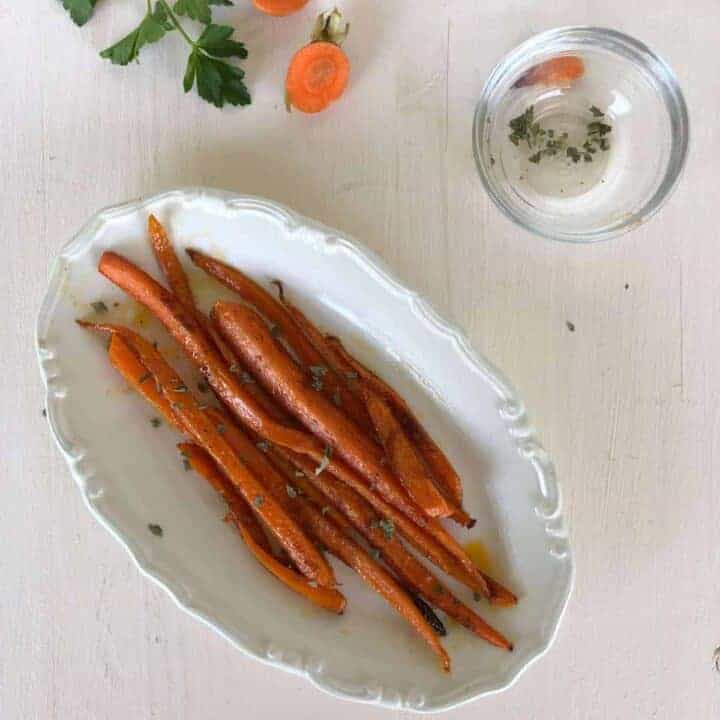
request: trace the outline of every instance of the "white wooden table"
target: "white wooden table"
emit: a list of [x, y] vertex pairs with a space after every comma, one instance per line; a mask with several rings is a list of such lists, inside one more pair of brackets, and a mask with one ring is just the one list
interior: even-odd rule
[[[301, 14], [281, 21], [261, 16], [244, 0], [223, 13], [249, 45], [248, 78], [255, 98], [250, 109], [219, 111], [181, 92], [184, 49], [176, 37], [148, 50], [140, 65], [118, 70], [96, 53], [132, 26], [145, 1], [101, 0], [95, 18], [82, 31], [74, 27], [54, 0], [0, 0], [0, 154], [3, 279], [0, 334], [0, 719], [250, 718], [379, 718], [389, 711], [339, 702], [292, 676], [248, 660], [221, 638], [177, 609], [167, 595], [139, 575], [126, 553], [88, 514], [42, 419], [42, 395], [33, 347], [34, 324], [51, 258], [90, 213], [105, 205], [179, 185], [204, 184], [268, 196], [354, 235], [384, 257], [407, 282], [429, 296], [442, 313], [464, 326], [478, 347], [507, 373], [523, 395], [563, 483], [577, 566], [576, 590], [553, 650], [508, 691], [448, 713], [448, 717], [513, 719], [720, 718], [720, 675], [713, 667], [713, 651], [720, 643], [720, 520], [720, 242], [717, 217], [720, 177], [718, 0], [605, 0], [395, 0], [345, 0], [344, 8], [353, 25], [346, 49], [353, 60], [351, 90], [333, 110], [317, 117], [285, 114], [281, 89], [287, 58], [302, 43], [321, 4], [313, 0]], [[503, 218], [482, 191], [472, 158], [470, 134], [474, 105], [490, 68], [508, 49], [539, 30], [580, 22], [616, 27], [651, 44], [675, 67], [691, 111], [692, 151], [682, 184], [660, 216], [628, 237], [592, 248], [555, 244], [529, 236]]]

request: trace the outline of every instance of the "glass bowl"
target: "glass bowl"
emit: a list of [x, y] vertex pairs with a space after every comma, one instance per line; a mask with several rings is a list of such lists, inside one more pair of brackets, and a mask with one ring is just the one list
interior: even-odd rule
[[533, 232], [552, 239], [577, 242], [592, 242], [611, 238], [636, 227], [657, 212], [676, 185], [684, 165], [688, 146], [688, 118], [686, 104], [675, 76], [666, 63], [642, 43], [614, 30], [589, 27], [570, 27], [543, 32], [514, 49], [493, 70], [485, 86], [474, 117], [473, 141], [476, 163], [485, 188], [499, 208], [516, 223]]

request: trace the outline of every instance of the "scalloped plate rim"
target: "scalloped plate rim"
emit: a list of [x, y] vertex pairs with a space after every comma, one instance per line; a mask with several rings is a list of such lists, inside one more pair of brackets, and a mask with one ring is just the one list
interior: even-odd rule
[[[281, 204], [257, 196], [198, 186], [173, 189], [106, 207], [95, 213], [61, 249], [51, 265], [46, 293], [39, 311], [35, 328], [35, 348], [45, 390], [45, 405], [51, 433], [65, 459], [86, 506], [95, 519], [124, 547], [141, 573], [167, 592], [178, 607], [211, 628], [246, 655], [266, 664], [306, 678], [317, 688], [339, 699], [425, 714], [445, 711], [510, 688], [526, 670], [547, 652], [556, 638], [574, 586], [575, 568], [562, 512], [562, 501], [552, 462], [537, 439], [518, 394], [500, 371], [481, 354], [474, 350], [465, 334], [454, 324], [443, 319], [428, 300], [404, 285], [375, 253], [342, 233], [301, 215]], [[552, 629], [518, 666], [514, 667], [493, 686], [487, 688], [487, 681], [479, 680], [485, 686], [467, 685], [436, 704], [411, 705], [396, 691], [391, 700], [382, 686], [371, 698], [360, 686], [353, 690], [333, 684], [332, 677], [323, 673], [323, 662], [312, 656], [299, 656], [290, 660], [271, 657], [273, 642], [269, 639], [264, 648], [247, 637], [241, 638], [222, 627], [222, 621], [213, 617], [210, 609], [198, 606], [174, 578], [156, 567], [140, 545], [121, 531], [95, 504], [85, 485], [86, 477], [77, 465], [90, 453], [71, 438], [65, 437], [55, 421], [57, 404], [64, 398], [63, 394], [52, 389], [51, 382], [59, 375], [49, 376], [47, 366], [54, 357], [43, 345], [44, 330], [56, 300], [64, 260], [75, 251], [92, 244], [96, 230], [115, 215], [137, 212], [154, 203], [170, 198], [187, 201], [207, 196], [232, 205], [236, 211], [240, 206], [282, 217], [286, 224], [314, 229], [339, 243], [396, 296], [410, 305], [420, 321], [452, 342], [458, 355], [491, 386], [499, 401], [498, 408], [503, 424], [523, 457], [534, 466], [542, 496], [550, 494], [553, 506], [543, 515], [546, 533], [563, 542], [563, 559], [567, 566], [567, 578], [564, 593], [552, 619]]]

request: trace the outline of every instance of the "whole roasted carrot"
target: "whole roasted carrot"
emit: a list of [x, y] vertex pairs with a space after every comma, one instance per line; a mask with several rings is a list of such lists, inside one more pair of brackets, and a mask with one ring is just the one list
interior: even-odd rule
[[416, 444], [451, 502], [458, 507], [462, 507], [463, 490], [462, 481], [445, 455], [419, 421], [405, 401], [393, 388], [349, 354], [338, 338], [327, 336], [326, 343], [336, 354], [337, 358], [343, 358], [346, 363], [372, 389], [385, 398], [412, 439]]
[[[331, 474], [350, 487], [382, 516], [391, 520], [397, 531], [421, 554], [442, 570], [472, 590], [492, 600], [492, 595], [484, 574], [476, 567], [469, 568], [463, 564], [451, 553], [426, 529], [421, 528], [363, 483], [357, 481], [357, 476], [351, 472], [343, 477], [344, 466], [340, 464], [334, 468], [331, 467], [322, 472]], [[305, 472], [308, 477], [317, 477], [321, 476], [306, 457], [278, 446], [276, 450]]]
[[[237, 269], [195, 250], [188, 249], [187, 252], [194, 264], [240, 296], [245, 302], [253, 306], [272, 324], [273, 330], [293, 351], [302, 367], [313, 379], [315, 386], [367, 432], [373, 432], [362, 403], [347, 388], [342, 380], [331, 369], [326, 366], [321, 355], [296, 327], [283, 304], [256, 282]], [[283, 293], [282, 286], [278, 281], [279, 293]]]
[[264, 521], [304, 575], [326, 587], [331, 587], [336, 583], [332, 570], [323, 557], [298, 526], [273, 497], [269, 497], [260, 483], [240, 460], [223, 436], [224, 428], [217, 426], [210, 420], [180, 376], [171, 368], [154, 346], [128, 328], [107, 324], [85, 324], [93, 329], [120, 334], [137, 355], [139, 360], [155, 378], [162, 393], [168, 400], [175, 415], [191, 437], [204, 448], [233, 483], [246, 501], [252, 505], [253, 512]]
[[[283, 299], [283, 304], [297, 326], [323, 357], [325, 363], [347, 382], [348, 387], [355, 396], [365, 398], [370, 391], [387, 401], [387, 395], [395, 392], [387, 384], [379, 385], [380, 381], [373, 389], [357, 370], [357, 364], [351, 364], [349, 354], [341, 347], [337, 348], [332, 339], [327, 337], [296, 307]], [[460, 490], [460, 500], [462, 488], [459, 478], [445, 457], [421, 426], [415, 421], [412, 441], [417, 445], [418, 451], [431, 472], [432, 481], [437, 482], [447, 499], [459, 497], [457, 493], [447, 489], [448, 483], [442, 479], [454, 475], [452, 486]], [[459, 502], [452, 501], [452, 518], [461, 525], [470, 528], [476, 523], [462, 508]], [[405, 420], [404, 426], [408, 426], [407, 420], [409, 409], [402, 400], [405, 409], [401, 415]]]
[[217, 302], [211, 312], [225, 339], [277, 401], [336, 452], [387, 499], [415, 519], [414, 515], [424, 516], [422, 511], [417, 512], [406, 494], [383, 462], [382, 450], [366, 438], [350, 420], [322, 395], [314, 390], [293, 360], [275, 339], [255, 311], [245, 306], [233, 303]]
[[[203, 331], [194, 312], [181, 304], [175, 296], [127, 259], [108, 250], [102, 255], [99, 265], [100, 272], [152, 312], [161, 322], [200, 370], [215, 392], [238, 420], [265, 439], [290, 450], [309, 456], [321, 467], [327, 467], [337, 476], [361, 492], [362, 480], [343, 463], [331, 456], [331, 446], [326, 446], [312, 435], [284, 425], [267, 412], [248, 388], [232, 373], [212, 342]], [[401, 487], [396, 485], [395, 501], [400, 509], [420, 527], [424, 527], [463, 564], [470, 575], [476, 571], [470, 559], [457, 542], [438, 522], [426, 516]], [[385, 467], [380, 465], [385, 477], [394, 480]], [[260, 322], [264, 333], [268, 334], [265, 325]]]
[[[203, 331], [194, 312], [181, 304], [173, 295], [146, 273], [128, 260], [113, 252], [107, 251], [102, 256], [99, 265], [100, 272], [148, 309], [157, 317], [203, 374], [216, 393], [239, 420], [259, 435], [269, 441], [310, 457], [320, 466], [329, 466], [336, 474], [357, 484], [362, 481], [336, 459], [329, 456], [328, 448], [310, 434], [282, 424], [266, 410], [251, 389], [252, 384], [245, 384], [230, 370], [212, 342]], [[401, 504], [415, 522], [422, 526], [427, 525], [427, 518], [400, 488]]]
[[185, 429], [181, 426], [181, 422], [172, 409], [170, 403], [158, 387], [153, 376], [139, 360], [133, 350], [119, 334], [113, 332], [111, 335], [108, 356], [111, 363], [123, 377], [130, 386], [134, 389], [160, 413], [169, 424], [184, 433]]
[[189, 308], [195, 308], [194, 297], [186, 274], [173, 247], [165, 229], [155, 216], [151, 214], [148, 219], [148, 229], [152, 247], [157, 261], [167, 280], [171, 290], [182, 304]]
[[305, 478], [306, 482], [311, 483], [317, 487], [351, 524], [375, 549], [403, 583], [422, 595], [427, 601], [445, 612], [481, 638], [494, 645], [510, 650], [513, 644], [465, 605], [419, 561], [407, 551], [399, 539], [393, 521], [377, 514], [370, 505], [351, 489], [326, 472]]
[[390, 603], [396, 610], [421, 636], [439, 658], [444, 670], [449, 670], [449, 658], [427, 621], [404, 590], [398, 585], [394, 578], [381, 567], [352, 539], [347, 536], [325, 515], [301, 494], [291, 490], [296, 480], [294, 473], [285, 475], [281, 467], [273, 463], [264, 442], [258, 448], [236, 425], [229, 424], [224, 434], [236, 453], [263, 480], [263, 484], [273, 493], [278, 501], [297, 517], [305, 529], [331, 552], [359, 574], [363, 580]]
[[384, 399], [374, 392], [368, 391], [365, 395], [366, 406], [375, 426], [377, 434], [384, 448], [391, 467], [411, 496], [425, 511], [428, 515], [435, 517], [447, 517], [453, 513], [453, 509], [435, 486], [422, 458], [409, 440]]
[[235, 491], [234, 487], [220, 471], [209, 455], [198, 446], [192, 443], [180, 443], [178, 447], [193, 469], [213, 486], [228, 504], [229, 512], [228, 517], [235, 525], [246, 544], [257, 560], [272, 574], [292, 590], [324, 609], [341, 615], [346, 605], [345, 597], [337, 590], [318, 586], [309, 583], [307, 579], [281, 563], [272, 555], [272, 551], [262, 530], [247, 504]]
[[282, 346], [277, 342], [256, 312], [246, 306], [225, 302], [217, 302], [211, 312], [225, 339], [276, 399], [314, 434], [320, 437], [354, 469], [365, 477], [370, 486], [419, 525], [426, 528], [470, 571], [474, 571], [474, 565], [458, 542], [434, 518], [428, 518], [422, 509], [408, 495], [385, 464], [382, 450], [360, 433], [355, 425], [331, 403], [308, 384], [300, 370]]

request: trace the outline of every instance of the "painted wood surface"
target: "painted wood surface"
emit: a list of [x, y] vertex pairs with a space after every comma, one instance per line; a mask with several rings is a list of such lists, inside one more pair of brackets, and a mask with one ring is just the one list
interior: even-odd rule
[[[450, 712], [448, 718], [490, 717], [509, 719], [720, 718], [720, 675], [713, 667], [713, 652], [720, 643], [720, 557], [717, 551], [720, 493], [720, 260], [717, 225], [720, 148], [720, 57], [717, 47], [720, 7], [716, 1], [524, 0], [347, 1], [342, 5], [353, 26], [346, 48], [353, 61], [351, 89], [333, 110], [315, 118], [285, 112], [281, 89], [289, 55], [304, 42], [320, 3], [314, 0], [295, 17], [278, 20], [262, 16], [245, 0], [220, 13], [249, 44], [248, 78], [255, 101], [249, 109], [219, 111], [181, 92], [184, 49], [177, 37], [145, 51], [140, 65], [121, 70], [98, 58], [97, 52], [125, 32], [143, 11], [143, 0], [101, 0], [94, 20], [79, 31], [56, 2], [0, 0], [0, 162], [4, 312], [0, 316], [0, 478], [0, 717], [8, 720], [232, 717], [365, 720], [394, 713], [336, 701], [296, 678], [245, 659], [214, 633], [179, 611], [165, 593], [139, 575], [124, 551], [88, 515], [43, 421], [41, 388], [33, 350], [34, 324], [52, 257], [87, 217], [99, 207], [175, 186], [201, 184], [265, 195], [353, 235], [384, 257], [402, 278], [468, 331], [476, 346], [507, 373], [524, 397], [563, 484], [577, 567], [576, 589], [554, 648], [509, 691]], [[473, 109], [489, 70], [505, 52], [537, 31], [578, 22], [615, 27], [650, 43], [672, 64], [684, 88], [691, 112], [692, 148], [684, 181], [660, 216], [623, 239], [592, 247], [572, 247], [536, 239], [511, 225], [483, 194], [473, 163], [470, 135]]]

